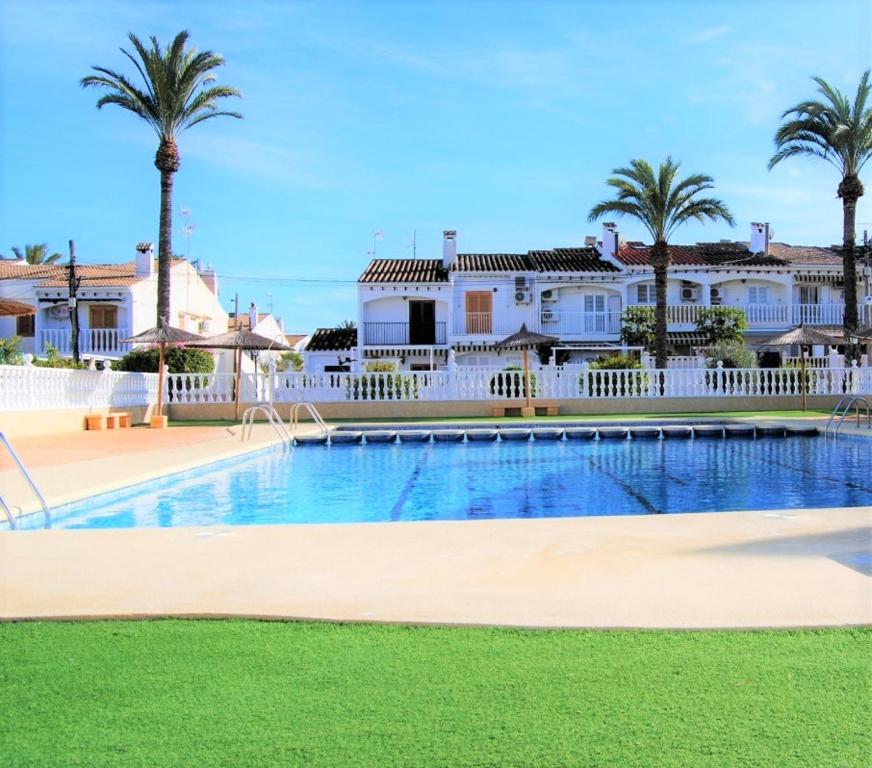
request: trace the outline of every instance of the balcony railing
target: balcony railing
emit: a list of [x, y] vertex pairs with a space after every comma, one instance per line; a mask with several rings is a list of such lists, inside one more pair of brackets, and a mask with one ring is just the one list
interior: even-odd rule
[[[744, 311], [749, 328], [785, 328], [801, 324], [812, 325], [843, 325], [844, 304], [724, 304], [723, 306], [732, 307]], [[682, 326], [691, 327], [696, 325], [700, 311], [706, 308], [702, 305], [689, 304], [667, 305], [667, 321], [670, 326]], [[872, 307], [865, 307], [859, 306], [861, 324], [872, 323]], [[632, 305], [639, 306], [653, 307], [653, 305]]]
[[548, 335], [606, 335], [619, 334], [621, 327], [621, 312], [591, 312], [547, 309], [542, 311], [540, 315], [541, 325], [541, 332]]
[[[525, 316], [507, 316], [495, 315], [491, 312], [457, 312], [454, 316], [453, 328], [455, 336], [462, 336], [505, 337], [518, 331], [521, 325], [525, 320]], [[529, 330], [539, 330], [535, 327], [535, 322], [527, 315], [526, 324]]]
[[[122, 343], [122, 339], [128, 338], [130, 334], [127, 328], [116, 328], [94, 329], [84, 328], [79, 330], [79, 352], [83, 354], [117, 356], [121, 356], [131, 348], [129, 344]], [[39, 347], [36, 354], [45, 355], [48, 345], [55, 347], [61, 356], [68, 356], [72, 354], [71, 341], [72, 333], [71, 329], [42, 329], [39, 334]]]
[[428, 333], [428, 329], [417, 326], [412, 328], [408, 322], [363, 322], [363, 345], [403, 346], [412, 345], [445, 345], [447, 341], [446, 322], [439, 321], [434, 323], [433, 331]]

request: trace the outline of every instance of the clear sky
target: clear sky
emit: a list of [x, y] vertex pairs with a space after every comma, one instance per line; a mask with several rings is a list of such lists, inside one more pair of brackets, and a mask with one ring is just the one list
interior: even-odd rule
[[[119, 50], [129, 31], [166, 40], [187, 27], [195, 46], [221, 52], [228, 60], [220, 81], [242, 89], [244, 120], [212, 120], [180, 136], [182, 163], [175, 185], [175, 209], [190, 208], [195, 230], [188, 249], [176, 216], [173, 250], [215, 264], [226, 308], [238, 290], [242, 307], [252, 300], [284, 317], [289, 332], [303, 332], [355, 316], [354, 282], [370, 256], [374, 229], [385, 234], [376, 244], [379, 257], [411, 257], [412, 232], [417, 231], [417, 257], [440, 257], [442, 229], [457, 229], [460, 252], [509, 252], [580, 244], [600, 227], [586, 223], [587, 210], [608, 193], [603, 182], [611, 169], [638, 155], [654, 162], [671, 153], [688, 171], [709, 173], [739, 222], [735, 230], [723, 225], [684, 228], [676, 240], [747, 239], [750, 220], [771, 221], [776, 239], [799, 244], [831, 244], [842, 239], [836, 171], [822, 163], [795, 159], [768, 173], [766, 166], [781, 111], [812, 93], [811, 73], [853, 91], [863, 69], [872, 66], [872, 0], [836, 2], [563, 2], [554, 4], [499, 2], [318, 3], [148, 2], [0, 0], [0, 254], [26, 242], [44, 242], [63, 252], [72, 237], [82, 262], [132, 259], [136, 242], [157, 239], [159, 176], [153, 165], [156, 137], [140, 120], [116, 108], [94, 109], [98, 94], [76, 84], [94, 63], [130, 72]], [[872, 166], [857, 217], [872, 233]], [[629, 221], [620, 228], [629, 239], [644, 239], [643, 232]]]

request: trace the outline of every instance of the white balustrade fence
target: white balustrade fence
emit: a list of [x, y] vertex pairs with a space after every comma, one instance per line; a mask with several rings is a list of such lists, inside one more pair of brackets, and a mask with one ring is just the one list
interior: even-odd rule
[[[481, 401], [521, 400], [526, 396], [524, 376], [521, 370], [464, 367], [453, 370], [391, 373], [251, 374], [241, 376], [241, 401], [248, 402], [271, 400], [277, 403], [310, 402], [379, 402], [468, 400]], [[592, 369], [585, 365], [566, 365], [562, 367], [538, 367], [531, 371], [531, 397], [539, 399], [640, 399], [800, 395], [802, 390], [802, 373], [798, 368], [756, 369], [691, 368], [608, 370]], [[157, 402], [157, 374], [39, 368], [26, 366], [0, 366], [0, 410], [24, 410], [114, 406], [131, 408]], [[233, 374], [167, 374], [165, 400], [169, 404], [225, 404], [235, 402], [235, 378]], [[847, 368], [813, 368], [806, 371], [805, 390], [812, 395], [872, 394], [872, 367], [853, 365]]]
[[144, 373], [46, 368], [31, 366], [18, 366], [0, 365], [0, 410], [22, 410], [144, 406], [156, 402], [158, 374]]

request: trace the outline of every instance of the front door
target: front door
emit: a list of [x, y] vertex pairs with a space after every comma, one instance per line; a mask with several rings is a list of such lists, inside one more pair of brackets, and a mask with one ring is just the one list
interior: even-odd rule
[[426, 345], [435, 344], [435, 301], [409, 300], [409, 345]]

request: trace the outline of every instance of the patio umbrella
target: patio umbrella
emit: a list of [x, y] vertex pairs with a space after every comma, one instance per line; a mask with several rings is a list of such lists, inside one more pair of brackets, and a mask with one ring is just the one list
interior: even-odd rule
[[137, 344], [157, 344], [159, 349], [158, 374], [158, 386], [157, 417], [162, 415], [163, 402], [165, 349], [167, 345], [174, 345], [185, 344], [195, 341], [201, 341], [203, 337], [169, 325], [162, 320], [159, 325], [127, 339], [122, 340], [126, 343]]
[[0, 316], [26, 316], [36, 313], [36, 308], [31, 305], [11, 299], [0, 299]]
[[780, 335], [762, 342], [761, 346], [786, 346], [799, 345], [801, 354], [800, 358], [802, 410], [807, 411], [806, 372], [806, 366], [805, 347], [812, 345], [830, 346], [836, 343], [836, 337], [818, 330], [801, 325]]
[[518, 349], [523, 350], [523, 359], [525, 390], [526, 408], [531, 408], [531, 386], [528, 355], [528, 349], [545, 344], [553, 344], [558, 342], [558, 338], [528, 331], [525, 322], [518, 332], [498, 342], [495, 346], [500, 349]]
[[243, 350], [256, 351], [293, 351], [292, 348], [282, 343], [241, 328], [218, 336], [200, 340], [191, 344], [192, 347], [215, 349], [230, 349], [235, 350], [235, 418], [239, 420], [240, 399], [241, 355]]

